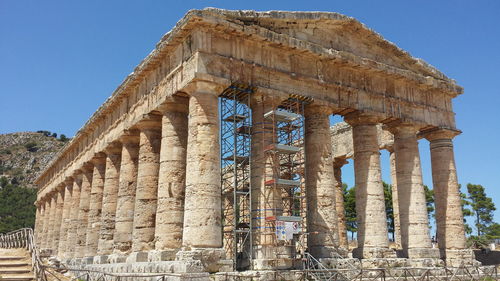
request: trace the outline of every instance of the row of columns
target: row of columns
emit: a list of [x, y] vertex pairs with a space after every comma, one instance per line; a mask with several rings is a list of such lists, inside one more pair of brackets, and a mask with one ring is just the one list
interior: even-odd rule
[[218, 103], [217, 91], [210, 91], [210, 86], [208, 90], [195, 92], [189, 97], [176, 97], [159, 108], [162, 114], [150, 114], [112, 143], [103, 151], [96, 153], [92, 160], [77, 170], [45, 198], [37, 202], [36, 238], [43, 248], [51, 249], [59, 256], [65, 258], [77, 258], [114, 255], [121, 256], [154, 250], [172, 250], [196, 248], [222, 248], [221, 221]]
[[[38, 202], [36, 235], [43, 248], [52, 248], [63, 258], [78, 258], [116, 254], [121, 256], [139, 252], [201, 248], [222, 248], [219, 123], [217, 89], [204, 85], [191, 92], [189, 98], [177, 97], [158, 108], [159, 114], [150, 114], [86, 163], [65, 180], [56, 190]], [[340, 168], [346, 160], [333, 160], [329, 118], [332, 110], [326, 106], [311, 105], [305, 110], [306, 177], [308, 211], [307, 216], [308, 232], [313, 233], [308, 239], [309, 250], [315, 257], [331, 257], [347, 241], [344, 216]], [[389, 249], [377, 132], [378, 117], [353, 112], [344, 119], [353, 127], [354, 160], [358, 233], [358, 247], [353, 254], [361, 258], [395, 257], [395, 253]], [[403, 250], [409, 258], [437, 257], [431, 246], [417, 139], [418, 128], [410, 124], [397, 124], [388, 127], [395, 137], [391, 160], [396, 164], [392, 176], [397, 185], [397, 197]], [[453, 131], [439, 130], [425, 136], [430, 140], [439, 243], [441, 250], [466, 248], [452, 145]], [[252, 209], [275, 210], [281, 205], [281, 194], [270, 194], [264, 185], [265, 156], [262, 150], [263, 134], [252, 137], [252, 190], [262, 193], [252, 203]], [[267, 232], [261, 237], [253, 237], [260, 247], [255, 255], [267, 259], [276, 253], [272, 249], [273, 240]], [[254, 125], [265, 124], [260, 118], [266, 111], [266, 104], [263, 99], [260, 106], [252, 107]]]

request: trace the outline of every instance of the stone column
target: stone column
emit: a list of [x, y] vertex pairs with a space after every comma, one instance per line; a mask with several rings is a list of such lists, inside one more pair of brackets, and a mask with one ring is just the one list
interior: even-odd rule
[[457, 176], [452, 139], [461, 132], [458, 131], [445, 129], [437, 129], [424, 133], [425, 138], [430, 141], [430, 146], [433, 184], [436, 212], [437, 238], [442, 257], [446, 258], [449, 265], [457, 265], [463, 262], [468, 262], [472, 260], [474, 256], [471, 250], [466, 249], [466, 242], [460, 193]]
[[53, 232], [52, 241], [52, 249], [54, 250], [54, 254], [59, 256], [59, 243], [61, 235], [60, 231], [62, 223], [63, 211], [64, 207], [65, 185], [64, 183], [58, 186], [55, 194], [56, 200], [54, 216]]
[[101, 224], [102, 202], [105, 174], [106, 155], [102, 152], [96, 154], [91, 161], [94, 165], [90, 195], [90, 200], [88, 216], [85, 257], [91, 257], [96, 256], [97, 252], [99, 232]]
[[156, 215], [155, 248], [164, 252], [160, 258], [162, 260], [175, 258], [175, 253], [182, 245], [182, 235], [184, 215], [184, 203], [186, 172], [186, 153], [188, 134], [188, 105], [189, 99], [185, 97], [179, 97], [163, 105], [161, 109], [163, 113], [162, 122], [162, 135], [160, 155], [159, 181], [158, 188], [158, 203]]
[[356, 197], [356, 205], [358, 232], [357, 231], [358, 243], [358, 247], [353, 252], [353, 257], [364, 258], [380, 258], [395, 257], [395, 252], [388, 248], [388, 235], [384, 196], [384, 191], [381, 177], [380, 156], [377, 132], [377, 128], [378, 118], [362, 113], [356, 112], [350, 114], [345, 117], [345, 121], [352, 126], [353, 134], [354, 165], [355, 175]]
[[105, 177], [103, 191], [102, 206], [101, 223], [99, 235], [97, 254], [101, 256], [110, 255], [113, 251], [113, 240], [115, 228], [115, 218], [117, 203], [119, 181], [119, 177], [121, 158], [121, 152], [122, 150], [121, 143], [117, 142], [112, 142], [105, 150], [106, 156], [105, 173]]
[[48, 194], [43, 198], [44, 204], [44, 220], [42, 234], [43, 238], [40, 242], [40, 248], [43, 249], [48, 249], [49, 247], [49, 241], [51, 241], [50, 234], [51, 236], [50, 230], [52, 229], [51, 227], [53, 215], [52, 214], [52, 207], [51, 209], [52, 203], [52, 198], [50, 194]]
[[182, 245], [187, 249], [200, 248], [222, 248], [222, 230], [221, 222], [222, 218], [221, 209], [220, 154], [218, 100], [219, 89], [208, 83], [195, 83], [194, 90], [190, 91], [187, 152], [185, 206], [183, 237]]
[[34, 232], [35, 243], [40, 246], [40, 243], [42, 239], [43, 225], [43, 207], [44, 209], [43, 203], [40, 199], [35, 202], [36, 208], [35, 231]]
[[93, 173], [93, 165], [90, 163], [86, 163], [81, 167], [82, 173], [82, 181], [80, 195], [80, 201], [78, 206], [79, 210], [78, 215], [78, 224], [76, 244], [75, 257], [80, 258], [84, 257], [86, 253], [86, 246], [89, 208], [90, 208], [90, 197], [92, 181]]
[[253, 94], [251, 102], [252, 118], [251, 159], [251, 176], [250, 183], [252, 195], [251, 200], [253, 236], [252, 237], [253, 241], [254, 269], [271, 269], [275, 267], [273, 262], [278, 254], [282, 257], [287, 254], [287, 249], [283, 247], [279, 247], [276, 239], [274, 222], [265, 218], [276, 216], [281, 216], [283, 212], [282, 191], [282, 187], [266, 186], [265, 181], [279, 176], [272, 170], [272, 164], [276, 157], [274, 154], [266, 153], [265, 148], [270, 145], [276, 142], [276, 135], [273, 129], [273, 121], [264, 119], [264, 114], [275, 109], [277, 102], [273, 97], [263, 95]]
[[139, 145], [139, 132], [131, 130], [126, 132], [120, 138], [122, 145], [122, 149], [120, 169], [119, 180], [119, 185], [115, 223], [114, 246], [113, 253], [119, 256], [122, 256], [130, 252], [132, 245], [132, 238], [134, 214], [135, 198], [138, 159]]
[[76, 170], [73, 175], [74, 180], [72, 190], [72, 197], [70, 211], [69, 220], [69, 224], [67, 236], [67, 241], [65, 250], [66, 254], [66, 258], [70, 259], [76, 257], [76, 251], [78, 246], [77, 239], [77, 232], [79, 224], [79, 210], [80, 198], [82, 183], [82, 174], [81, 170]]
[[401, 243], [404, 255], [410, 258], [439, 258], [439, 252], [432, 249], [429, 233], [429, 225], [424, 187], [423, 184], [421, 167], [417, 136], [418, 127], [411, 124], [402, 123], [388, 128], [394, 135], [394, 151], [396, 163], [397, 190], [399, 205], [399, 212], [401, 228]]
[[306, 184], [308, 208], [307, 211], [307, 229], [310, 234], [308, 237], [308, 248], [311, 254], [317, 258], [332, 258], [336, 252], [339, 245], [338, 224], [336, 204], [336, 187], [337, 185], [332, 164], [332, 148], [329, 117], [331, 114], [331, 109], [325, 106], [308, 105], [305, 110], [305, 126]]
[[334, 175], [335, 179], [336, 209], [338, 220], [339, 242], [339, 247], [344, 249], [348, 249], [348, 241], [346, 221], [344, 203], [344, 193], [342, 179], [342, 169], [341, 171], [342, 166], [348, 163], [346, 159], [340, 158], [335, 158], [333, 162]]
[[391, 183], [391, 188], [393, 208], [394, 224], [394, 241], [397, 249], [402, 249], [401, 242], [401, 238], [400, 215], [399, 208], [398, 191], [396, 171], [396, 159], [395, 154], [393, 148], [388, 149], [390, 156], [390, 161]]
[[69, 229], [70, 223], [70, 213], [72, 206], [72, 197], [73, 181], [74, 181], [72, 177], [68, 177], [65, 181], [64, 192], [64, 199], [62, 215], [62, 221], [60, 231], [60, 236], [58, 248], [58, 254], [61, 259], [66, 257], [67, 238], [67, 234]]
[[[137, 253], [140, 252], [146, 252], [154, 249], [155, 222], [156, 218], [157, 197], [161, 135], [161, 116], [151, 114], [136, 125], [140, 132], [140, 140], [138, 164], [137, 185], [136, 190], [133, 229], [132, 251]], [[136, 261], [144, 261], [142, 260], [136, 259]]]

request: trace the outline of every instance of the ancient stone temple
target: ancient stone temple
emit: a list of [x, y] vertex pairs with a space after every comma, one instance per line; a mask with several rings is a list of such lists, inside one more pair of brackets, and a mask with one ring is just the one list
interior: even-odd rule
[[[99, 268], [112, 271], [140, 270], [196, 274], [201, 278], [222, 271], [301, 269], [304, 257], [310, 255], [321, 261], [340, 259], [369, 263], [395, 261], [409, 265], [450, 265], [474, 260], [472, 252], [466, 248], [452, 138], [460, 133], [455, 124], [452, 99], [464, 91], [454, 81], [423, 61], [413, 57], [354, 19], [337, 13], [317, 12], [278, 12], [231, 11], [209, 8], [189, 11], [123, 82], [36, 180], [39, 187], [37, 202], [36, 239], [41, 247], [71, 266]], [[356, 250], [348, 252], [341, 188], [341, 167], [349, 157], [354, 160], [358, 233]], [[381, 173], [380, 149], [390, 150], [398, 230], [398, 252], [389, 247]], [[438, 249], [431, 246], [418, 143], [421, 138], [429, 141], [436, 206]], [[336, 125], [332, 136], [330, 120], [331, 115], [341, 115], [347, 124]]]

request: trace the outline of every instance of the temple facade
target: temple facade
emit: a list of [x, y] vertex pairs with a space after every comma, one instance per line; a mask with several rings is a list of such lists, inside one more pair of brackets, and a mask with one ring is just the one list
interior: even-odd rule
[[[263, 270], [300, 268], [300, 257], [309, 254], [318, 259], [353, 258], [364, 260], [393, 259], [445, 261], [454, 264], [473, 259], [472, 251], [466, 249], [462, 209], [454, 157], [453, 138], [460, 133], [455, 124], [452, 100], [464, 91], [457, 83], [423, 61], [413, 57], [354, 19], [337, 13], [231, 11], [210, 8], [189, 11], [92, 116], [35, 181], [39, 188], [37, 200], [36, 239], [40, 247], [70, 264], [169, 263], [173, 272], [216, 272], [226, 270]], [[358, 246], [350, 254], [347, 245], [340, 169], [348, 157], [354, 160]], [[391, 176], [395, 189], [399, 251], [390, 248], [381, 174], [380, 149], [388, 149], [391, 154]], [[433, 188], [435, 196], [438, 249], [431, 246], [418, 139], [428, 139], [432, 163]], [[334, 127], [336, 133], [332, 135], [330, 115], [341, 115], [347, 124]]]

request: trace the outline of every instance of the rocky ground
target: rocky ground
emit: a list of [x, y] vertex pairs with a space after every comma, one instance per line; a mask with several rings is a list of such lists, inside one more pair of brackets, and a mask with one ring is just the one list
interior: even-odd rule
[[43, 133], [31, 132], [16, 132], [18, 133], [0, 134], [0, 177], [4, 176], [13, 181], [21, 185], [34, 188], [33, 181], [50, 161], [54, 156], [67, 142], [54, 137], [48, 132]]

